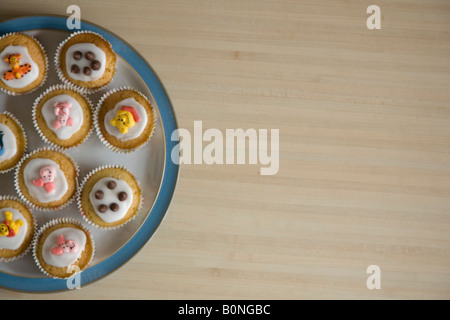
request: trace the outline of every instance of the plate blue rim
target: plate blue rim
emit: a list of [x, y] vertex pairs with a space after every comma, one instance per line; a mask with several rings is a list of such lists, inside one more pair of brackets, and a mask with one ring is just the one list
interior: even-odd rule
[[[166, 143], [166, 156], [165, 171], [158, 196], [150, 213], [153, 219], [146, 219], [134, 237], [113, 255], [100, 263], [84, 271], [81, 276], [81, 287], [85, 286], [103, 278], [122, 266], [144, 247], [153, 236], [162, 222], [168, 210], [177, 185], [180, 167], [171, 161], [171, 152], [178, 142], [171, 141], [172, 132], [178, 128], [176, 117], [171, 101], [163, 85], [158, 76], [147, 61], [134, 49], [122, 39], [108, 31], [94, 24], [81, 20], [81, 30], [97, 32], [112, 44], [114, 50], [132, 66], [141, 77], [151, 92], [158, 106], [163, 124]], [[67, 28], [67, 17], [59, 16], [44, 15], [42, 16], [26, 16], [0, 22], [0, 36], [7, 33], [39, 29], [52, 29], [73, 32]], [[66, 280], [59, 280], [48, 278], [26, 278], [0, 273], [0, 287], [13, 290], [38, 293], [63, 291], [68, 290]]]

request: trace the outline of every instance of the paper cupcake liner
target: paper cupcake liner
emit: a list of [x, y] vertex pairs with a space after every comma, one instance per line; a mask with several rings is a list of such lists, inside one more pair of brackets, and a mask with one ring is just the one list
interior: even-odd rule
[[[48, 273], [41, 265], [37, 256], [38, 246], [39, 240], [44, 231], [49, 228], [60, 224], [67, 223], [71, 223], [81, 227], [90, 238], [92, 245], [92, 255], [90, 260], [87, 265], [91, 264], [94, 258], [95, 254], [95, 245], [93, 237], [91, 231], [88, 229], [77, 220], [70, 218], [59, 218], [51, 220], [44, 225], [37, 231], [35, 236], [32, 242], [32, 246], [33, 250], [32, 249], [33, 258], [40, 271], [45, 274], [45, 275], [54, 279], [67, 279], [74, 276], [74, 274], [71, 274], [66, 277], [62, 278], [57, 277]], [[86, 269], [80, 270], [80, 273], [85, 270]]]
[[78, 164], [74, 161], [72, 157], [67, 154], [63, 149], [60, 148], [45, 147], [35, 150], [23, 157], [16, 169], [14, 181], [14, 184], [16, 191], [22, 201], [23, 200], [30, 208], [44, 212], [52, 212], [63, 209], [68, 206], [74, 202], [76, 198], [77, 192], [74, 192], [74, 195], [65, 203], [59, 206], [55, 207], [44, 207], [33, 203], [27, 198], [25, 196], [20, 188], [19, 183], [19, 176], [22, 166], [27, 159], [35, 154], [39, 152], [46, 151], [54, 151], [60, 153], [66, 157], [74, 165], [76, 172], [76, 188], [78, 185], [78, 179], [80, 172]]
[[60, 57], [62, 49], [67, 42], [73, 37], [80, 34], [93, 34], [100, 37], [108, 43], [112, 47], [111, 43], [105, 39], [99, 34], [95, 32], [82, 30], [83, 31], [78, 31], [71, 34], [71, 35], [58, 45], [55, 56], [54, 61], [56, 68], [57, 74], [60, 80], [65, 84], [71, 84], [77, 88], [81, 92], [85, 94], [91, 94], [103, 89], [107, 87], [111, 82], [114, 78], [116, 74], [116, 68], [114, 69], [114, 73], [109, 82], [104, 85], [100, 87], [94, 88], [88, 88], [77, 85], [71, 82], [65, 75], [61, 67], [60, 61]]
[[[9, 200], [18, 202], [27, 207], [32, 217], [34, 223], [33, 228], [33, 239], [35, 238], [34, 237], [37, 231], [38, 226], [38, 222], [35, 216], [28, 206], [22, 201], [16, 197], [12, 196], [0, 196], [0, 201]], [[29, 245], [23, 252], [18, 255], [13, 257], [7, 258], [0, 257], [0, 262], [8, 263], [14, 261], [15, 261], [25, 256], [31, 249], [33, 244], [33, 240], [29, 244]]]
[[21, 130], [23, 134], [24, 138], [24, 152], [22, 156], [21, 155], [21, 160], [15, 165], [7, 169], [1, 170], [0, 169], [0, 174], [3, 174], [11, 171], [15, 169], [19, 165], [26, 154], [28, 144], [26, 134], [23, 126], [19, 120], [11, 113], [7, 111], [0, 113], [6, 115], [12, 119], [17, 123]]
[[4, 35], [0, 37], [0, 42], [3, 38], [16, 34], [21, 34], [31, 38], [38, 44], [44, 54], [45, 62], [46, 66], [45, 70], [44, 77], [41, 82], [38, 86], [26, 92], [20, 93], [14, 92], [2, 87], [0, 87], [0, 91], [12, 96], [18, 96], [32, 93], [44, 85], [48, 77], [49, 62], [47, 53], [44, 47], [39, 40], [38, 41], [35, 37], [19, 32], [12, 32]]
[[144, 98], [149, 101], [147, 97], [139, 91], [133, 88], [129, 87], [120, 87], [111, 90], [105, 93], [100, 99], [94, 112], [94, 127], [98, 137], [103, 144], [107, 147], [114, 152], [121, 154], [128, 154], [136, 151], [144, 147], [150, 141], [153, 136], [156, 129], [157, 118], [156, 115], [155, 107], [152, 103], [152, 116], [154, 120], [153, 123], [153, 128], [151, 133], [149, 137], [146, 142], [139, 146], [135, 148], [129, 149], [123, 149], [113, 145], [108, 141], [102, 133], [100, 127], [100, 123], [99, 114], [105, 100], [111, 95], [120, 91], [126, 90], [130, 90], [136, 92]]
[[91, 135], [93, 130], [91, 127], [85, 138], [79, 143], [72, 146], [66, 147], [61, 146], [49, 140], [42, 131], [39, 126], [37, 122], [36, 111], [37, 113], [37, 108], [40, 102], [45, 96], [53, 91], [62, 89], [66, 90], [70, 90], [75, 92], [83, 96], [83, 97], [88, 103], [90, 107], [91, 113], [93, 109], [93, 103], [85, 94], [78, 90], [78, 87], [74, 85], [69, 83], [70, 84], [62, 84], [54, 85], [50, 87], [37, 98], [34, 103], [32, 110], [32, 114], [33, 124], [36, 130], [43, 141], [48, 144], [55, 148], [60, 148], [65, 150], [69, 150], [77, 147], [84, 143]]
[[[107, 165], [98, 167], [87, 174], [81, 183], [78, 190], [77, 199], [77, 204], [79, 211], [85, 222], [97, 229], [108, 230], [116, 230], [121, 228], [136, 218], [140, 212], [142, 208], [143, 202], [143, 198], [141, 184], [131, 172], [123, 166], [115, 165]], [[83, 209], [81, 201], [81, 195], [87, 181], [95, 174], [100, 171], [105, 169], [119, 169], [124, 170], [130, 173], [134, 178], [138, 186], [140, 195], [140, 202], [136, 213], [128, 220], [122, 224], [118, 226], [114, 226], [110, 227], [106, 226], [101, 226], [93, 222], [87, 217], [85, 212]]]

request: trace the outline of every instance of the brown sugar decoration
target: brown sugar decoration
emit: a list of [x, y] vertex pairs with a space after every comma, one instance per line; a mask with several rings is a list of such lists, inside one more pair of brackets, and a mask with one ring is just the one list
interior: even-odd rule
[[[89, 51], [84, 54], [80, 51], [77, 51], [73, 53], [73, 58], [78, 61], [81, 61], [84, 55], [85, 60], [92, 61], [88, 66], [83, 67], [83, 74], [87, 76], [91, 75], [93, 70], [96, 71], [101, 69], [101, 62], [97, 60], [95, 60], [96, 56], [93, 52]], [[81, 71], [80, 65], [74, 64], [71, 67], [71, 72], [75, 74], [79, 74]]]

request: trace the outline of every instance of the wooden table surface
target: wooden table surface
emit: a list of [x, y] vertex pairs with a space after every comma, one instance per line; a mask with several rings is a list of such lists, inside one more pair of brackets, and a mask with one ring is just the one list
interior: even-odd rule
[[[194, 120], [203, 120], [203, 129], [280, 129], [280, 166], [278, 174], [264, 177], [259, 174], [260, 165], [183, 165], [176, 194], [168, 215], [154, 239], [128, 264], [103, 280], [76, 291], [44, 295], [35, 295], [0, 290], [0, 299], [330, 299], [450, 299], [450, 2], [446, 0], [335, 1], [269, 0], [181, 0], [23, 1], [2, 0], [0, 20], [31, 14], [66, 14], [67, 5], [76, 4], [81, 8], [81, 17], [104, 27], [125, 39], [149, 61], [164, 83], [174, 104], [180, 126], [193, 132]], [[366, 8], [374, 3], [381, 8], [381, 30], [368, 30]], [[381, 290], [369, 290], [366, 285], [369, 265], [378, 265], [381, 270]]]

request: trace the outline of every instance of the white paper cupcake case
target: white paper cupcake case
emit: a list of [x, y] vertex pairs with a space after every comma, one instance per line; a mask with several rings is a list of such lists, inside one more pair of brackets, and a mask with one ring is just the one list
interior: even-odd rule
[[[54, 85], [50, 87], [37, 98], [34, 103], [32, 110], [32, 114], [33, 124], [36, 130], [43, 141], [48, 144], [55, 148], [60, 148], [65, 150], [69, 150], [77, 147], [86, 142], [91, 135], [93, 130], [91, 127], [85, 138], [81, 142], [77, 144], [72, 146], [66, 147], [61, 146], [49, 140], [44, 134], [40, 128], [38, 124], [36, 114], [38, 105], [43, 98], [48, 94], [56, 90], [70, 90], [75, 92], [83, 96], [83, 98], [87, 101], [92, 113], [93, 108], [93, 104], [89, 98], [78, 89], [78, 87], [72, 84], [57, 84], [59, 85]], [[93, 120], [93, 113], [92, 118]]]
[[[67, 279], [75, 275], [71, 274], [66, 277], [62, 278], [57, 277], [48, 273], [42, 266], [39, 261], [37, 254], [39, 240], [41, 236], [46, 229], [60, 224], [67, 223], [71, 223], [81, 227], [90, 238], [92, 245], [92, 255], [90, 260], [87, 265], [88, 267], [92, 262], [95, 255], [95, 245], [93, 237], [91, 231], [88, 229], [77, 220], [70, 218], [58, 218], [52, 220], [48, 222], [39, 229], [36, 233], [34, 238], [32, 242], [32, 246], [33, 250], [32, 249], [33, 258], [40, 271], [45, 274], [45, 275], [54, 279]], [[81, 269], [80, 273], [83, 271]]]
[[[88, 173], [81, 183], [78, 190], [77, 199], [77, 203], [79, 211], [84, 220], [90, 225], [98, 229], [107, 230], [116, 230], [124, 226], [135, 219], [141, 211], [143, 203], [143, 198], [141, 184], [131, 172], [123, 166], [113, 165], [106, 165], [97, 168]], [[87, 181], [95, 174], [100, 171], [105, 169], [118, 169], [125, 170], [133, 176], [136, 181], [139, 188], [140, 195], [140, 201], [139, 206], [135, 215], [121, 225], [112, 227], [101, 226], [91, 221], [86, 215], [84, 211], [82, 206], [81, 199], [82, 192]]]
[[46, 67], [44, 77], [39, 85], [29, 91], [22, 93], [20, 93], [14, 92], [2, 87], [0, 87], [0, 91], [12, 96], [18, 96], [32, 93], [44, 85], [48, 77], [48, 73], [49, 65], [48, 56], [46, 51], [42, 44], [35, 37], [19, 32], [12, 32], [4, 35], [0, 37], [0, 41], [1, 40], [6, 37], [16, 34], [22, 34], [27, 36], [31, 38], [37, 42], [41, 49], [44, 54]]
[[80, 171], [78, 164], [74, 161], [72, 157], [67, 154], [63, 149], [60, 148], [46, 147], [35, 150], [23, 157], [16, 169], [14, 181], [14, 185], [17, 192], [21, 200], [23, 200], [27, 205], [33, 209], [38, 210], [44, 212], [52, 212], [63, 209], [73, 203], [76, 198], [77, 192], [74, 192], [74, 194], [69, 200], [69, 201], [62, 205], [57, 207], [48, 207], [50, 208], [40, 206], [33, 203], [28, 199], [25, 196], [20, 188], [19, 183], [19, 174], [23, 164], [27, 159], [36, 153], [49, 150], [50, 151], [54, 151], [63, 154], [66, 158], [70, 160], [74, 166], [76, 171], [76, 186], [78, 186], [78, 179]]
[[[18, 202], [27, 207], [32, 217], [34, 225], [33, 224], [33, 240], [35, 235], [38, 227], [38, 222], [35, 216], [28, 206], [22, 201], [16, 197], [12, 196], [0, 196], [0, 201], [9, 200]], [[0, 262], [7, 263], [18, 260], [19, 259], [26, 255], [31, 249], [33, 244], [32, 240], [27, 248], [20, 254], [16, 256], [10, 258], [6, 258], [0, 257]]]
[[67, 42], [73, 37], [80, 34], [93, 34], [100, 37], [108, 43], [112, 49], [111, 43], [105, 39], [99, 34], [95, 32], [81, 30], [83, 31], [78, 31], [73, 33], [59, 44], [55, 56], [54, 61], [58, 77], [59, 77], [61, 81], [65, 84], [71, 84], [77, 88], [81, 92], [87, 94], [91, 94], [103, 89], [107, 87], [111, 82], [114, 78], [116, 74], [116, 68], [114, 69], [114, 73], [110, 81], [106, 84], [100, 87], [94, 88], [88, 88], [76, 85], [71, 82], [64, 74], [61, 67], [60, 61], [60, 57], [62, 49]]
[[27, 150], [27, 143], [28, 145], [26, 134], [24, 128], [17, 118], [11, 113], [7, 111], [0, 113], [6, 115], [12, 119], [17, 123], [21, 130], [23, 134], [24, 138], [25, 145], [24, 148], [24, 153], [21, 157], [21, 159], [16, 165], [4, 170], [0, 170], [0, 174], [3, 174], [11, 171], [15, 169], [21, 162], [23, 158], [24, 157], [25, 157]]
[[136, 148], [130, 149], [122, 149], [113, 145], [109, 142], [107, 140], [102, 133], [100, 127], [100, 123], [99, 114], [103, 104], [106, 99], [111, 95], [118, 92], [126, 90], [130, 90], [136, 92], [148, 101], [150, 100], [143, 94], [137, 90], [133, 88], [129, 87], [119, 87], [121, 88], [116, 88], [109, 91], [104, 94], [100, 99], [94, 112], [94, 127], [98, 137], [103, 144], [107, 147], [114, 152], [121, 154], [128, 154], [136, 151], [141, 149], [150, 141], [153, 136], [156, 129], [157, 120], [155, 108], [156, 108], [152, 103], [152, 116], [154, 120], [153, 125], [153, 129], [147, 141], [140, 146]]

